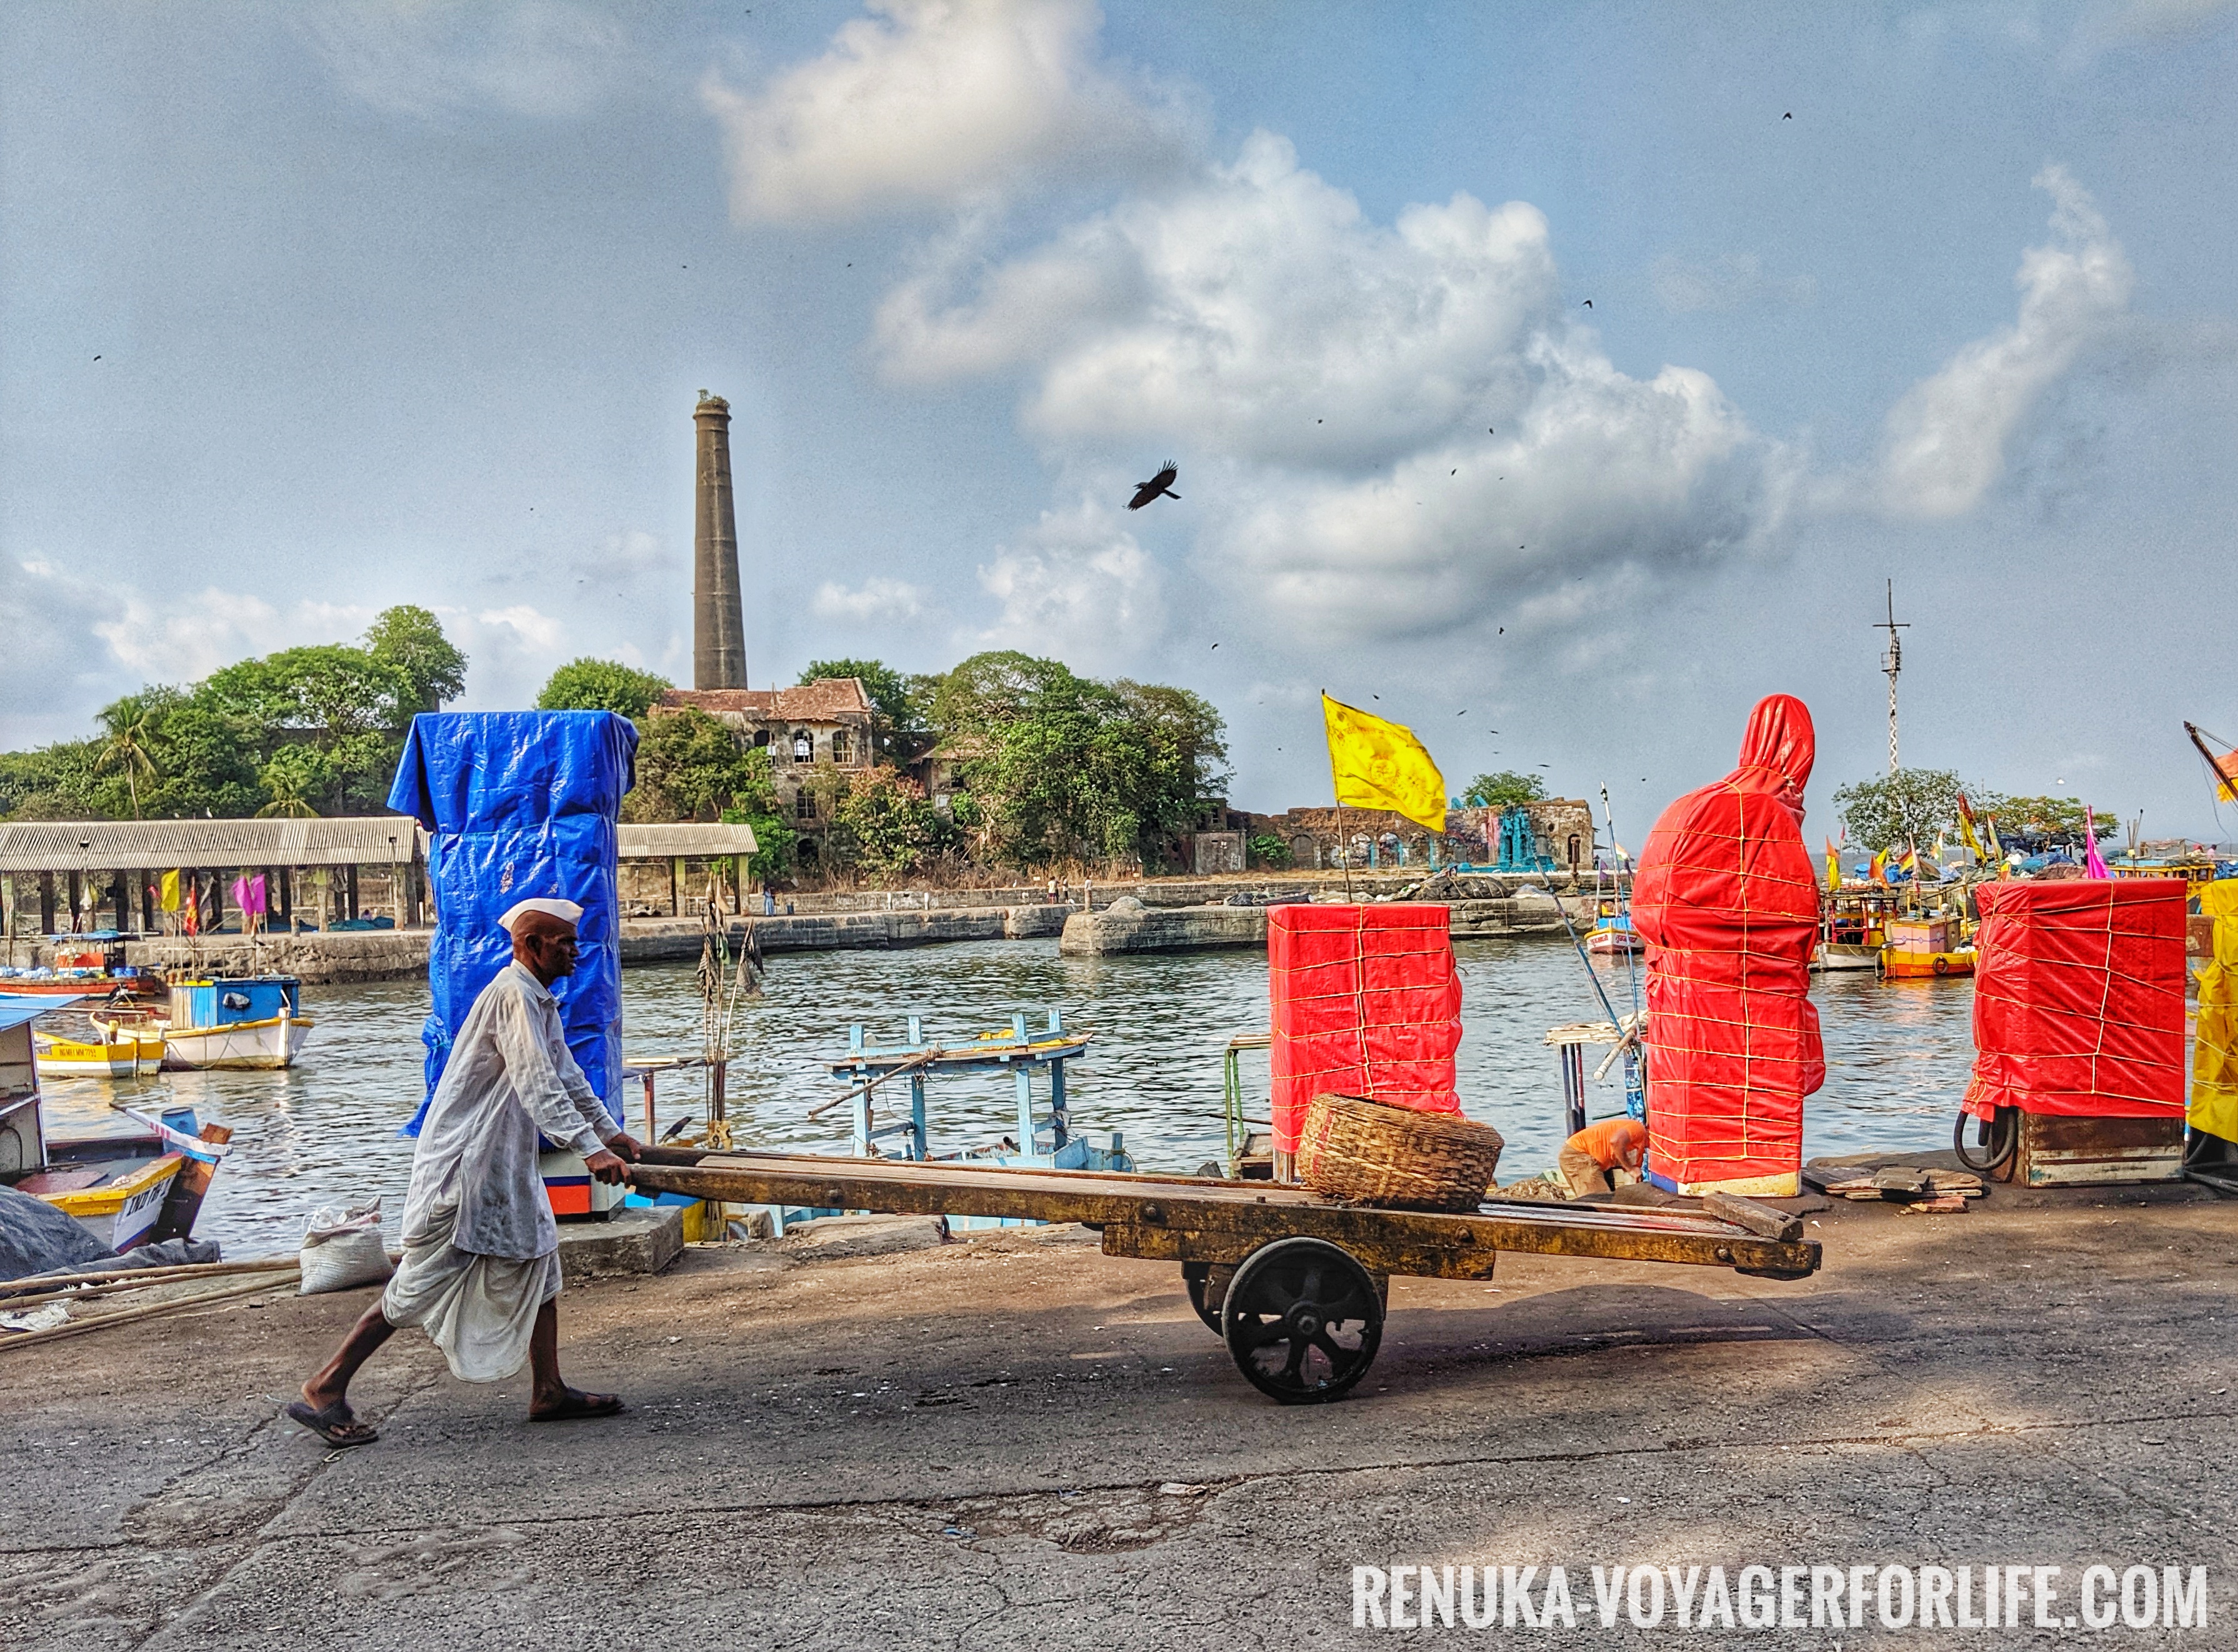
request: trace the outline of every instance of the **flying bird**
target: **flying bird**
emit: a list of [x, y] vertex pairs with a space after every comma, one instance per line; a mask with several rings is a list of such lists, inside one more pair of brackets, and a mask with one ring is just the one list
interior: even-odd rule
[[1791, 112], [1787, 112], [1783, 115], [1783, 120], [1792, 120], [1793, 116]]
[[1456, 713], [1457, 717], [1467, 715], [1467, 709], [1463, 708]]
[[100, 354], [96, 354], [93, 359], [95, 361], [98, 361], [103, 359]]
[[1171, 485], [1177, 478], [1177, 469], [1173, 461], [1168, 460], [1153, 478], [1139, 486], [1128, 507], [1130, 511], [1141, 509], [1162, 494], [1177, 501], [1182, 498], [1171, 491]]
[[1583, 301], [1583, 307], [1589, 308], [1593, 307], [1593, 302], [1590, 298]]
[[1210, 645], [1212, 650], [1215, 651], [1221, 644], [1216, 641]]

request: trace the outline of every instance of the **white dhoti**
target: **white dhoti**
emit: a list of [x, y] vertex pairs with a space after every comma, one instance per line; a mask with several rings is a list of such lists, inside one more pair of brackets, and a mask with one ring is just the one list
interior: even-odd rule
[[526, 1261], [462, 1251], [454, 1244], [459, 1206], [450, 1201], [431, 1206], [402, 1236], [402, 1261], [382, 1294], [382, 1313], [393, 1326], [420, 1325], [444, 1354], [454, 1376], [471, 1382], [496, 1382], [513, 1376], [527, 1360], [534, 1321], [542, 1305], [555, 1298], [561, 1290], [562, 1268], [556, 1251]]

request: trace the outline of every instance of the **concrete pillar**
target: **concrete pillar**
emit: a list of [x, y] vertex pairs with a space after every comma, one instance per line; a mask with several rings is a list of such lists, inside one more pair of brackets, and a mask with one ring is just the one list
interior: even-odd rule
[[136, 875], [139, 882], [142, 914], [142, 933], [153, 934], [156, 930], [155, 882], [156, 875], [149, 869], [139, 869]]
[[741, 689], [748, 686], [742, 600], [728, 437], [728, 401], [703, 392], [694, 412], [697, 442], [695, 525], [693, 682], [695, 689]]
[[40, 933], [43, 936], [55, 933], [56, 889], [54, 876], [52, 871], [42, 871], [38, 874], [39, 886]]
[[359, 868], [354, 862], [347, 869], [347, 900], [348, 910], [344, 915], [347, 919], [354, 919], [360, 915], [360, 893]]
[[129, 895], [125, 874], [120, 870], [112, 872], [112, 897], [116, 920], [114, 927], [120, 934], [129, 932], [131, 928], [129, 909]]
[[293, 933], [293, 890], [292, 867], [278, 868], [276, 888], [276, 898], [280, 928]]

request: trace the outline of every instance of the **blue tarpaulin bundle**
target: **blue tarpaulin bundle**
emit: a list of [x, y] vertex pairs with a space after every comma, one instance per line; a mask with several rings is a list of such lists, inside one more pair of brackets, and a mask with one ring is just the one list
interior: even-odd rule
[[478, 995], [511, 958], [511, 942], [497, 920], [526, 897], [558, 897], [580, 904], [579, 961], [573, 974], [554, 984], [570, 1049], [618, 1123], [621, 1107], [621, 1034], [616, 824], [621, 799], [632, 785], [637, 730], [626, 718], [604, 711], [424, 713], [415, 717], [388, 800], [390, 809], [414, 816], [431, 835], [427, 867], [439, 922], [430, 950], [432, 1012], [425, 1024], [427, 1095], [405, 1133], [416, 1134], [460, 1028]]

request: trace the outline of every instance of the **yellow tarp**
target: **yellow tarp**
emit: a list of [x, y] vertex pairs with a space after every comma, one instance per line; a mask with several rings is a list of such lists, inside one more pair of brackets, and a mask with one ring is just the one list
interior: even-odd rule
[[1434, 832], [1444, 831], [1447, 795], [1441, 774], [1421, 743], [1409, 729], [1337, 702], [1325, 694], [1321, 697], [1338, 804], [1393, 810]]
[[2215, 919], [2211, 960], [2199, 975], [2189, 1120], [2191, 1126], [2228, 1141], [2238, 1141], [2238, 879], [2224, 879], [2205, 884], [2200, 891], [2202, 912]]

